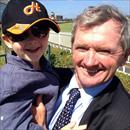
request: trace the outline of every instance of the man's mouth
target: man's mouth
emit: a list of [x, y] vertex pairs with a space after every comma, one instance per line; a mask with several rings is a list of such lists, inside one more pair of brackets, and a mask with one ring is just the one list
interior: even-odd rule
[[102, 69], [84, 69], [88, 74], [93, 75], [94, 75], [102, 71]]
[[87, 70], [88, 73], [97, 73], [99, 71], [97, 70]]

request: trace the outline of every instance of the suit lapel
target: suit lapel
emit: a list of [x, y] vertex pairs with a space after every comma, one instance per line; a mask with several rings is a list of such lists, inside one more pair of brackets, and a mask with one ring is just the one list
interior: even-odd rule
[[80, 125], [83, 125], [87, 123], [88, 124], [90, 124], [93, 118], [100, 113], [101, 114], [100, 110], [101, 111], [104, 109], [102, 108], [110, 104], [112, 100], [112, 98], [114, 94], [114, 92], [117, 86], [118, 86], [119, 81], [115, 76], [112, 81], [107, 88], [97, 95], [91, 103], [87, 110], [85, 112], [80, 122]]

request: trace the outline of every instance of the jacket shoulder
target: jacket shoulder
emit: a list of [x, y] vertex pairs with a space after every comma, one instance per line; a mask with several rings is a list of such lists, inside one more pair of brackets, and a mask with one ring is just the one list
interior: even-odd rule
[[73, 74], [73, 69], [69, 68], [59, 68], [53, 67], [53, 69], [56, 73], [58, 77], [60, 84], [60, 86], [66, 86], [69, 82]]

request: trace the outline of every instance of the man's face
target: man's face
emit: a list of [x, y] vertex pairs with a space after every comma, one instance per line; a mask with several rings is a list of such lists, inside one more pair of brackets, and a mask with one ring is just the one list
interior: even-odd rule
[[82, 28], [78, 28], [76, 32], [74, 41], [72, 49], [73, 54], [72, 56], [73, 62], [75, 69], [76, 78], [81, 88], [82, 87], [90, 87], [101, 84], [107, 81], [112, 78], [115, 73], [116, 69], [123, 63], [124, 63], [124, 57], [123, 50], [119, 42], [120, 35], [119, 32], [119, 25], [111, 20], [108, 21], [101, 25], [95, 26], [92, 28], [86, 28], [88, 29]]

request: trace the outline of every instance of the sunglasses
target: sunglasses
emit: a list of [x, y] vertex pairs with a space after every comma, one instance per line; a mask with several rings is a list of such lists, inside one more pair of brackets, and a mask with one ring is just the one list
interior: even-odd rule
[[[44, 26], [39, 24], [40, 25], [35, 25], [30, 28], [29, 30], [31, 31], [32, 35], [38, 38], [42, 38], [47, 36], [49, 32], [49, 27]], [[27, 31], [26, 31], [23, 33], [19, 35], [10, 34], [10, 35], [12, 39], [10, 39], [14, 42], [18, 42], [28, 39], [30, 34], [29, 33], [28, 29]]]

